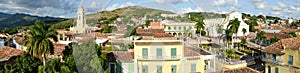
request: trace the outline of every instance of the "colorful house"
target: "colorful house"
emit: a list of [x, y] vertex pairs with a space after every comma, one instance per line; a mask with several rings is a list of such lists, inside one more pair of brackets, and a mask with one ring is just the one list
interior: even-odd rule
[[197, 72], [204, 73], [207, 68], [209, 59], [211, 58], [211, 55], [208, 53], [197, 49], [185, 48], [184, 43], [182, 40], [135, 40], [134, 43], [134, 70], [135, 73], [186, 73]]
[[192, 23], [178, 22], [174, 22], [165, 20], [165, 21], [160, 22], [162, 23], [162, 26], [165, 32], [166, 33], [174, 35], [176, 37], [180, 37], [186, 35], [190, 36], [194, 36], [196, 33], [195, 24], [197, 23]]
[[266, 61], [265, 70], [266, 73], [299, 73], [300, 71], [300, 61], [299, 63], [300, 57], [299, 57], [300, 55], [300, 37], [296, 37], [292, 38], [282, 39], [275, 43], [271, 45], [266, 47], [266, 48], [261, 51], [264, 52], [263, 60]]

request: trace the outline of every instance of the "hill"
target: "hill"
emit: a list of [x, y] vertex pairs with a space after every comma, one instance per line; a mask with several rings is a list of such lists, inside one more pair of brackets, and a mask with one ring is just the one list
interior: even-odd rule
[[49, 17], [48, 16], [44, 17], [35, 16], [27, 14], [23, 14], [19, 13], [13, 14], [1, 13], [0, 11], [0, 30], [4, 29], [5, 28], [14, 28], [20, 26], [24, 26], [34, 24], [34, 23], [36, 20], [40, 20], [44, 22], [49, 23], [57, 22], [65, 20], [66, 19], [61, 18]]

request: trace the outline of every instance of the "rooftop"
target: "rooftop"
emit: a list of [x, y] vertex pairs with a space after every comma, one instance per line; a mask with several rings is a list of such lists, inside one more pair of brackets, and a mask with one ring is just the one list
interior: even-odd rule
[[160, 22], [150, 22], [151, 29], [160, 29]]
[[299, 50], [300, 46], [299, 43], [300, 45], [300, 37], [294, 37], [292, 38], [282, 39], [277, 42], [266, 47], [261, 51], [264, 52], [274, 54], [284, 54], [283, 49], [286, 49]]
[[61, 44], [55, 43], [53, 44], [54, 46], [54, 55], [64, 56], [63, 55], [63, 51], [65, 50], [65, 46], [69, 46], [66, 44]]
[[267, 37], [265, 38], [269, 40], [272, 38], [277, 37], [279, 39], [284, 39], [293, 37], [293, 36], [289, 34], [277, 33], [266, 33], [263, 35]]
[[230, 69], [224, 70], [216, 72], [214, 73], [263, 73], [256, 70], [252, 69], [248, 67], [242, 67], [244, 68]]
[[131, 52], [125, 51], [112, 51], [114, 52], [110, 52], [106, 53], [107, 59], [109, 61], [118, 61], [116, 60], [123, 62], [133, 62], [133, 56]]
[[24, 53], [24, 51], [14, 48], [6, 46], [2, 46], [1, 48], [0, 46], [0, 54], [1, 52], [0, 57], [0, 61], [2, 59], [6, 59], [7, 60], [14, 56], [20, 55]]

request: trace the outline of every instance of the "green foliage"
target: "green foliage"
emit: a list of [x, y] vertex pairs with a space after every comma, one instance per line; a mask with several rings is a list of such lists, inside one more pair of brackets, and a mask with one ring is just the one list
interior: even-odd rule
[[242, 31], [244, 35], [247, 31], [244, 27], [242, 30]]
[[238, 29], [240, 25], [240, 21], [236, 18], [234, 20], [230, 20], [228, 26], [227, 24], [227, 29], [228, 29], [230, 34], [237, 33], [238, 31]]
[[1, 68], [0, 73], [36, 73], [38, 72], [37, 68], [38, 70], [38, 66], [42, 64], [40, 60], [37, 58], [33, 58], [35, 57], [30, 56], [30, 54], [26, 53], [20, 56], [14, 57], [13, 57], [9, 60], [14, 60], [15, 63], [13, 64], [5, 64], [4, 70], [3, 68], [2, 70]]
[[113, 26], [104, 25], [106, 26], [104, 28], [100, 30], [100, 32], [105, 33], [112, 33], [112, 32], [115, 27]]
[[136, 28], [137, 27], [127, 27], [128, 31], [126, 32], [124, 36], [127, 37], [132, 36], [136, 36], [137, 35]]
[[151, 20], [146, 20], [145, 26], [148, 26], [146, 27], [150, 26], [150, 24]]
[[108, 68], [105, 64], [104, 62], [106, 62], [106, 58], [104, 54], [105, 53], [101, 53], [101, 57], [100, 55], [99, 57], [100, 54], [97, 53], [97, 51], [99, 52], [100, 50], [99, 49], [101, 48], [97, 47], [99, 48], [94, 47], [97, 45], [93, 42], [95, 41], [88, 41], [90, 42], [86, 42], [79, 45], [73, 45], [73, 54], [78, 71], [82, 73], [103, 73]]
[[206, 33], [203, 29], [201, 32], [201, 36], [206, 36]]
[[39, 73], [43, 73], [45, 71], [47, 73], [72, 73], [72, 72], [67, 66], [62, 63], [57, 59], [52, 59], [51, 61], [47, 61], [47, 62], [46, 66], [39, 66], [38, 70], [39, 68]]
[[297, 34], [294, 32], [290, 32], [290, 33], [293, 37], [297, 37]]
[[33, 25], [30, 29], [29, 35], [26, 37], [29, 38], [25, 41], [25, 45], [29, 45], [28, 50], [31, 55], [35, 57], [40, 57], [44, 54], [45, 55], [53, 54], [54, 50], [53, 51], [54, 47], [51, 41], [49, 40], [52, 39], [56, 42], [57, 41], [58, 41], [57, 37], [58, 33], [55, 29], [50, 28], [50, 26], [49, 25], [45, 25], [45, 24], [39, 21], [37, 21], [34, 26]]
[[244, 46], [247, 40], [246, 38], [243, 38], [242, 37], [241, 42]]
[[108, 46], [110, 47], [106, 47], [105, 50], [108, 51], [113, 51], [113, 46]]
[[223, 26], [224, 25], [218, 24], [217, 27], [217, 33], [221, 34], [222, 32], [223, 34], [223, 29], [224, 31]]
[[2, 32], [10, 34], [13, 34], [18, 33], [18, 29], [16, 28], [7, 28], [1, 31]]
[[266, 33], [262, 31], [258, 32], [256, 35], [256, 39], [260, 39], [259, 40], [261, 43], [267, 38], [263, 35]]
[[276, 37], [272, 37], [274, 38], [270, 38], [270, 42], [273, 43], [277, 42], [278, 41], [280, 40]]
[[233, 59], [238, 57], [235, 56], [238, 56], [235, 51], [234, 49], [227, 49], [225, 52], [226, 57]]

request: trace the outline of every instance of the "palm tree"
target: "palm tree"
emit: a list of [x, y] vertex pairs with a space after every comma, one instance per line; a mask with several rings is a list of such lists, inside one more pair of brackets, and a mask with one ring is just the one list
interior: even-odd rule
[[194, 17], [190, 20], [197, 22], [195, 26], [196, 26], [197, 31], [200, 31], [200, 35], [201, 37], [201, 32], [204, 28], [205, 30], [205, 25], [203, 21], [205, 19], [203, 18], [198, 18]]
[[245, 33], [248, 31], [244, 28], [243, 27], [242, 31], [245, 38]]
[[27, 39], [24, 44], [28, 46], [28, 50], [29, 54], [33, 56], [34, 57], [40, 58], [41, 59], [42, 57], [43, 65], [44, 66], [45, 66], [45, 62], [46, 58], [49, 54], [53, 54], [54, 48], [53, 44], [52, 44], [53, 42], [52, 41], [56, 42], [57, 40], [58, 42], [57, 34], [58, 36], [58, 32], [52, 28], [51, 29], [49, 25], [46, 25], [39, 20], [34, 23], [36, 24], [31, 27], [30, 28], [29, 34], [27, 35]]
[[[245, 45], [247, 40], [246, 38], [242, 38], [241, 41], [242, 45]], [[243, 46], [243, 48], [244, 48], [244, 47]]]
[[264, 36], [265, 32], [261, 31], [256, 34], [256, 39], [258, 39], [259, 40], [261, 45], [262, 45], [262, 42], [267, 38]]
[[[237, 36], [238, 29], [240, 25], [240, 21], [236, 18], [234, 20], [230, 20], [229, 24], [227, 26], [227, 30], [229, 30], [229, 34], [232, 35], [235, 33], [236, 34], [236, 38]], [[232, 47], [230, 48], [233, 48], [233, 43], [234, 43], [232, 38]], [[233, 36], [232, 37], [233, 39]]]

